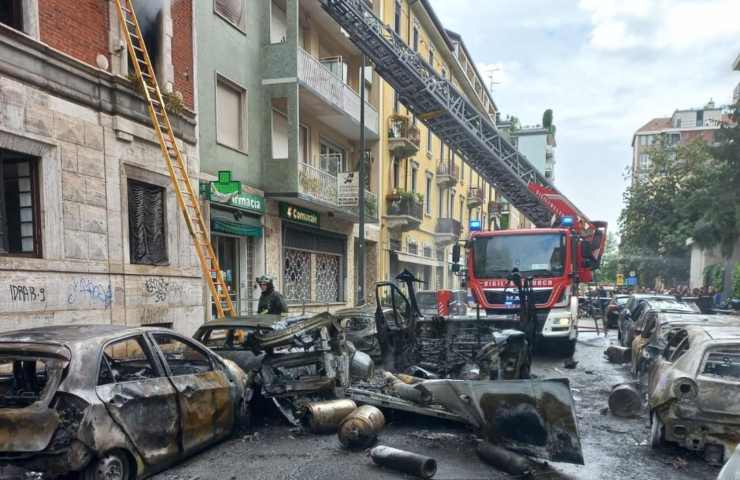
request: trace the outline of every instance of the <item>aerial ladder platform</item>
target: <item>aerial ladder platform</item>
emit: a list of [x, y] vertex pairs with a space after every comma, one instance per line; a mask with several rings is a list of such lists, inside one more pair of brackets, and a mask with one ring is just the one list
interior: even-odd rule
[[159, 142], [164, 160], [175, 191], [178, 204], [192, 238], [199, 261], [203, 277], [207, 284], [214, 302], [218, 319], [222, 318], [227, 314], [235, 319], [237, 315], [209, 237], [209, 232], [199, 202], [198, 189], [193, 189], [192, 183], [187, 171], [187, 167], [179, 148], [166, 110], [166, 106], [155, 74], [131, 0], [115, 0], [121, 27], [121, 33], [125, 40], [133, 69], [143, 92], [147, 105], [155, 135]]
[[553, 218], [563, 212], [575, 213], [579, 218], [575, 219], [585, 230], [591, 228], [591, 222], [546, 179], [508, 140], [501, 135], [489, 117], [476, 109], [470, 101], [413, 50], [387, 25], [372, 12], [365, 0], [320, 0], [323, 8], [349, 35], [354, 44], [373, 62], [379, 75], [395, 89], [402, 103], [432, 130], [445, 143], [462, 155], [466, 162], [470, 165], [514, 206], [538, 227], [552, 226]]

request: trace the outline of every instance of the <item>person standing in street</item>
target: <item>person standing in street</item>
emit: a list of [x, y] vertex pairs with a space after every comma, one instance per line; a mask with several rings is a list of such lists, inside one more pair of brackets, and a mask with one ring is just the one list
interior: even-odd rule
[[261, 293], [258, 304], [258, 314], [273, 314], [277, 315], [285, 313], [288, 313], [288, 308], [281, 294], [275, 290], [274, 286], [273, 279], [267, 276], [261, 276], [256, 279], [256, 281], [261, 291]]

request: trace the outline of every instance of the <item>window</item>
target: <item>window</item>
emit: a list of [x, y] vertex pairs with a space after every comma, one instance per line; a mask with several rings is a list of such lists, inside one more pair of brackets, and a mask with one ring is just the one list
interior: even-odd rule
[[438, 210], [437, 214], [439, 217], [443, 217], [443, 210], [444, 190], [440, 187], [438, 187]]
[[0, 254], [41, 257], [41, 239], [38, 176], [39, 159], [7, 150], [0, 149]]
[[463, 198], [461, 195], [459, 204], [460, 208], [459, 213], [460, 211], [460, 221], [464, 226], [464, 196]]
[[246, 11], [245, 0], [214, 0], [214, 10], [217, 14], [242, 31], [245, 29]]
[[428, 216], [432, 214], [431, 207], [432, 183], [432, 175], [429, 173], [426, 177], [426, 183], [424, 203], [425, 205], [425, 212]]
[[309, 155], [310, 149], [310, 136], [308, 127], [300, 124], [299, 131], [299, 162], [304, 163], [311, 164]]
[[689, 338], [686, 336], [676, 348], [670, 358], [670, 363], [674, 363], [682, 357], [689, 349]]
[[430, 46], [428, 57], [429, 62], [430, 66], [434, 69], [434, 48]]
[[393, 187], [397, 189], [400, 188], [400, 162], [398, 159], [394, 159], [393, 162]]
[[210, 357], [206, 353], [192, 345], [178, 338], [168, 334], [158, 334], [152, 335], [159, 348], [163, 355], [167, 365], [170, 371], [173, 376], [192, 375], [208, 372], [213, 370]]
[[394, 92], [394, 99], [393, 112], [397, 114], [398, 112], [399, 114], [400, 107], [400, 103], [398, 94], [395, 90]]
[[639, 159], [639, 164], [638, 169], [642, 171], [647, 170], [649, 167], [649, 155], [645, 154], [640, 154]]
[[432, 138], [432, 134], [431, 129], [427, 128], [427, 153], [431, 155], [433, 147]]
[[288, 304], [341, 303], [344, 299], [344, 285], [347, 237], [323, 234], [313, 229], [303, 229], [290, 226], [285, 226], [283, 234], [283, 293]]
[[289, 155], [288, 150], [288, 146], [289, 142], [288, 137], [288, 123], [287, 116], [281, 112], [273, 109], [272, 114], [272, 159], [287, 159]]
[[407, 253], [414, 255], [418, 255], [418, 244], [414, 238], [410, 237], [409, 237], [407, 241]]
[[219, 143], [238, 150], [245, 151], [247, 142], [246, 115], [246, 90], [234, 83], [218, 75], [216, 76], [216, 96], [217, 140]]
[[418, 168], [414, 167], [412, 167], [411, 174], [411, 191], [415, 193], [417, 192], [417, 180]]
[[338, 172], [343, 172], [347, 171], [346, 164], [346, 157], [344, 149], [326, 140], [322, 139], [320, 143], [320, 169], [331, 174], [336, 176]]
[[277, 2], [273, 0], [271, 3], [270, 17], [270, 43], [274, 44], [286, 42], [287, 37], [287, 17], [285, 9], [280, 6]]
[[696, 127], [700, 127], [704, 126], [704, 110], [700, 110], [696, 112]]
[[402, 13], [400, 0], [396, 0], [395, 4], [394, 19], [394, 32], [400, 36], [401, 32], [401, 17]]
[[163, 265], [168, 263], [165, 222], [165, 188], [129, 179], [128, 184], [129, 245], [130, 251], [130, 263], [135, 264]]
[[419, 25], [415, 23], [414, 22], [413, 30], [413, 34], [412, 41], [413, 49], [418, 52], [419, 46]]
[[151, 357], [141, 336], [134, 337], [112, 343], [104, 348], [98, 375], [98, 385], [136, 381], [152, 378], [157, 378], [159, 375], [155, 368]]
[[0, 23], [4, 24], [12, 28], [19, 30], [23, 30], [22, 5], [22, 0], [3, 0], [0, 4]]

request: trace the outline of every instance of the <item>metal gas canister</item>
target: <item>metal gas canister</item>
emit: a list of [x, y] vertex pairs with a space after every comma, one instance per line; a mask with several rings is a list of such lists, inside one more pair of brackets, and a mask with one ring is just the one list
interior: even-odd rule
[[375, 443], [378, 433], [385, 427], [385, 419], [383, 414], [378, 408], [369, 405], [365, 405], [360, 407], [342, 420], [339, 426], [338, 435], [339, 440], [344, 447], [349, 448], [366, 448]]
[[340, 399], [328, 401], [312, 403], [307, 406], [306, 412], [302, 419], [302, 424], [314, 433], [326, 433], [335, 432], [344, 418], [357, 409], [357, 406], [354, 401], [347, 399]]

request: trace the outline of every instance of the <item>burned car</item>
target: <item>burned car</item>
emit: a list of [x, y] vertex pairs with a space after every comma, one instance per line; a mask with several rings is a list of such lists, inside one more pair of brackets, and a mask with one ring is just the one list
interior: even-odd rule
[[632, 343], [631, 352], [631, 361], [632, 373], [639, 377], [648, 372], [657, 358], [664, 357], [673, 348], [677, 346], [676, 342], [680, 340], [680, 336], [675, 335], [684, 328], [691, 325], [704, 326], [712, 326], [731, 325], [740, 326], [740, 316], [709, 315], [693, 313], [682, 313], [648, 310], [641, 317], [633, 326], [635, 337]]
[[346, 324], [339, 318], [326, 312], [317, 315], [283, 318], [279, 316], [261, 315], [233, 320], [214, 321], [201, 326], [195, 334], [195, 338], [223, 356], [232, 360], [246, 371], [251, 381], [250, 385], [260, 389], [261, 394], [266, 398], [271, 399], [290, 422], [297, 425], [306, 405], [313, 401], [341, 396], [343, 389], [349, 386], [351, 377], [366, 378], [372, 375], [374, 367], [372, 360], [368, 355], [356, 349], [345, 337]]
[[145, 477], [229, 435], [240, 422], [245, 404], [246, 376], [235, 364], [220, 358], [198, 343], [166, 329], [136, 328], [97, 325], [36, 328], [0, 334], [0, 465], [10, 465], [31, 471], [42, 471], [53, 477], [78, 472], [85, 479], [128, 480]]
[[666, 295], [638, 294], [634, 294], [629, 299], [620, 312], [618, 319], [618, 338], [622, 346], [626, 347], [630, 347], [636, 335], [634, 331], [634, 325], [639, 322], [648, 310], [660, 311], [678, 313], [701, 313], [697, 307], [693, 304], [686, 303], [678, 300], [674, 297]]
[[470, 379], [507, 379], [528, 378], [531, 362], [531, 352], [524, 334], [517, 330], [498, 330], [489, 318], [472, 315], [423, 315], [417, 301], [414, 284], [419, 282], [406, 270], [397, 276], [398, 283], [380, 281], [376, 286], [376, 305], [336, 311], [338, 317], [347, 320], [347, 338], [359, 349], [371, 355], [377, 363], [387, 370], [397, 372], [407, 371], [411, 367], [420, 367], [439, 377]]
[[689, 326], [676, 332], [675, 348], [671, 345], [668, 360], [658, 359], [650, 374], [648, 388], [648, 401], [651, 419], [651, 444], [655, 449], [666, 441], [676, 443], [685, 448], [704, 453], [705, 458], [712, 464], [719, 464], [731, 455], [740, 437], [740, 328], [724, 326], [701, 327]]

